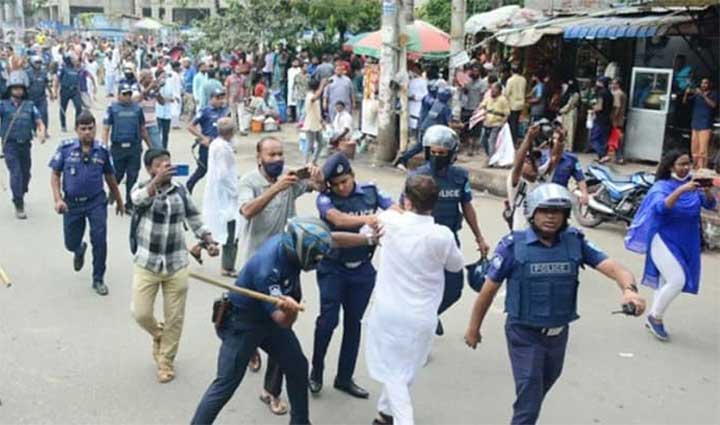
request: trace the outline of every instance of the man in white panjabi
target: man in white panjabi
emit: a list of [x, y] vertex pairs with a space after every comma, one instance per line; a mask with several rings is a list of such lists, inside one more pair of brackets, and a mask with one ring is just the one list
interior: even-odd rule
[[238, 232], [240, 228], [239, 177], [233, 146], [233, 138], [235, 131], [233, 120], [227, 116], [217, 121], [219, 136], [211, 142], [208, 155], [208, 176], [203, 199], [202, 215], [207, 227], [217, 240], [223, 242], [221, 262], [223, 275], [232, 277], [236, 276], [235, 266], [238, 247]]
[[435, 224], [431, 214], [439, 195], [439, 188], [430, 176], [415, 176], [408, 179], [405, 189], [403, 203], [404, 213], [388, 210], [378, 215], [378, 221], [385, 231], [379, 250], [380, 259], [374, 291], [374, 302], [366, 319], [366, 348], [365, 356], [370, 377], [382, 383], [382, 391], [378, 403], [378, 416], [373, 423], [380, 425], [385, 424], [406, 425], [415, 423], [410, 395], [410, 387], [420, 369], [427, 361], [437, 323], [437, 312], [443, 296], [444, 280], [444, 271], [457, 272], [463, 268], [463, 258], [452, 233], [447, 227]]

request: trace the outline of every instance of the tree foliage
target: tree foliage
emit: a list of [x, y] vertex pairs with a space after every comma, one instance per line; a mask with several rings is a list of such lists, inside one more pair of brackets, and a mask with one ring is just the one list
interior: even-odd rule
[[[451, 17], [452, 11], [451, 4], [451, 0], [429, 0], [418, 10], [418, 18], [430, 23], [449, 33], [451, 25]], [[522, 5], [522, 0], [466, 0], [466, 19], [474, 14], [486, 12], [502, 6], [517, 4]]]

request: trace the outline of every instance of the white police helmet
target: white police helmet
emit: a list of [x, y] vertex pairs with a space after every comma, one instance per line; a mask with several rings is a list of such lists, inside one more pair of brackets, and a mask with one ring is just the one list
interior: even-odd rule
[[563, 186], [553, 183], [545, 183], [532, 190], [528, 195], [525, 202], [524, 211], [524, 215], [528, 220], [532, 219], [535, 212], [538, 208], [548, 208], [565, 210], [569, 213], [572, 209], [573, 199], [569, 191]]
[[444, 125], [432, 125], [423, 133], [423, 147], [428, 148], [433, 146], [447, 148], [451, 153], [456, 152], [459, 146], [459, 138], [455, 131]]

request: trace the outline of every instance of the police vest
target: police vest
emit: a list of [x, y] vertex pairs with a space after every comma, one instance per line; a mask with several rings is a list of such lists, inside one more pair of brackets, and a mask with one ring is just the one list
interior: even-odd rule
[[126, 105], [117, 102], [112, 104], [111, 111], [113, 121], [111, 141], [114, 143], [125, 143], [129, 142], [135, 144], [139, 144], [141, 131], [139, 118], [142, 112], [141, 108], [137, 103], [133, 103]]
[[433, 176], [440, 189], [439, 193], [439, 197], [432, 214], [436, 223], [446, 226], [455, 233], [461, 229], [462, 225], [462, 214], [459, 208], [467, 181], [467, 177], [462, 169], [450, 165], [446, 176]]
[[[360, 185], [363, 195], [354, 193], [348, 197], [341, 197], [330, 191], [326, 194], [331, 200], [334, 208], [341, 212], [348, 214], [357, 216], [374, 214], [378, 208], [378, 194], [376, 186], [369, 184]], [[374, 251], [374, 247], [368, 246], [362, 246], [351, 248], [333, 249], [329, 256], [330, 259], [343, 263], [347, 263], [363, 261], [367, 261], [372, 258]], [[338, 230], [333, 224], [328, 222], [331, 230]], [[346, 228], [341, 230], [347, 231]]]
[[70, 93], [76, 92], [79, 88], [80, 78], [80, 70], [74, 67], [65, 67], [61, 72], [60, 78], [60, 82], [61, 90]]
[[[25, 142], [32, 140], [33, 136], [32, 132], [34, 128], [33, 115], [33, 110], [34, 106], [33, 101], [25, 100], [18, 106], [19, 112], [15, 109], [14, 103], [10, 100], [5, 100], [6, 110], [2, 117], [2, 126], [0, 129], [0, 137], [4, 137], [7, 132], [7, 140], [13, 140]], [[9, 124], [17, 112], [17, 116], [11, 128], [8, 130]], [[11, 109], [6, 107], [11, 105]]]
[[528, 245], [526, 241], [526, 233], [522, 231], [513, 232], [513, 246], [515, 259], [510, 277], [507, 282], [506, 311], [510, 320], [516, 323], [539, 328], [563, 326], [578, 318], [577, 306], [578, 273], [582, 263], [581, 236], [573, 229], [560, 233], [560, 241], [551, 247], [539, 243]]
[[48, 79], [47, 74], [44, 69], [38, 71], [34, 70], [29, 71], [28, 74], [30, 82], [28, 89], [28, 97], [36, 103], [45, 99], [46, 95], [46, 91], [48, 86]]

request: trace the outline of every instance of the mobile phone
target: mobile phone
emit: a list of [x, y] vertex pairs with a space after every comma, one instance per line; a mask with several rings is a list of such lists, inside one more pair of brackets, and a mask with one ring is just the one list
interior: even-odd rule
[[174, 176], [180, 176], [180, 177], [189, 175], [189, 164], [186, 164], [182, 163], [180, 164], [174, 164], [175, 170]]
[[694, 181], [698, 183], [700, 187], [706, 188], [707, 187], [712, 187], [713, 185], [713, 179], [711, 178], [695, 178]]
[[299, 178], [297, 179], [309, 179], [311, 175], [308, 167], [304, 167], [297, 170], [296, 170], [294, 174]]

